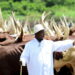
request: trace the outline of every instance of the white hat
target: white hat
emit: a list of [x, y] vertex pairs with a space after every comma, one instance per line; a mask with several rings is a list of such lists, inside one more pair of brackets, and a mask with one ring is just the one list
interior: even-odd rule
[[44, 30], [44, 26], [43, 28], [42, 24], [38, 24], [34, 26], [34, 33], [36, 33], [42, 30]]

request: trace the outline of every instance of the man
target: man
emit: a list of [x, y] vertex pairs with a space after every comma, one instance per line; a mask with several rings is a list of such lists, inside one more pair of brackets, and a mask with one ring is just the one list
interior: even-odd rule
[[38, 24], [34, 26], [34, 28], [35, 38], [27, 43], [25, 46], [23, 53], [21, 54], [20, 61], [22, 61], [22, 66], [25, 66], [27, 63], [28, 74], [31, 75], [54, 75], [53, 66], [53, 52], [56, 51], [60, 51], [58, 52], [65, 51], [67, 49], [68, 49], [74, 46], [75, 45], [75, 41], [73, 40], [66, 40], [62, 41], [54, 42], [50, 40], [46, 40], [42, 38], [44, 38], [44, 29], [42, 25], [40, 24]]

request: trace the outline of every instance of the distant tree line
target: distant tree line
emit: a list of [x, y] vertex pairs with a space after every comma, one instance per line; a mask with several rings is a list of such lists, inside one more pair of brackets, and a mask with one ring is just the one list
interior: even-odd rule
[[59, 12], [57, 12], [56, 7], [57, 9], [60, 8], [61, 10], [62, 6], [65, 6], [63, 11], [66, 11], [64, 10], [68, 11], [68, 7], [69, 9], [73, 9], [70, 11], [72, 12], [72, 10], [74, 10], [75, 10], [75, 0], [0, 0], [0, 7], [2, 10], [4, 15], [6, 16], [8, 13], [8, 15], [12, 12], [10, 11], [15, 11], [16, 13], [16, 15], [26, 16], [27, 15], [37, 15], [35, 14], [40, 15], [44, 12], [44, 11], [49, 10], [56, 12], [59, 14], [61, 13]]
[[8, 1], [19, 2], [23, 1], [36, 2], [46, 2], [48, 5], [53, 4], [74, 4], [75, 2], [75, 0], [0, 0], [1, 1]]

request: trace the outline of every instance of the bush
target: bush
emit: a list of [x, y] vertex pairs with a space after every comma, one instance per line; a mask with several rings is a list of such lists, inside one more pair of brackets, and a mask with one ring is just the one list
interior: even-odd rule
[[2, 10], [10, 10], [10, 7], [8, 2], [0, 2], [0, 8], [2, 8]]

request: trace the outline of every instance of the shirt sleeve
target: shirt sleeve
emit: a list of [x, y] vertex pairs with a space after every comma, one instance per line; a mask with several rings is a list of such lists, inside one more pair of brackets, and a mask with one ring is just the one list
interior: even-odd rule
[[29, 60], [29, 48], [28, 44], [26, 44], [24, 49], [20, 57], [20, 61], [22, 62], [22, 66], [26, 66], [26, 65]]
[[72, 47], [73, 47], [73, 44], [74, 40], [65, 40], [61, 41], [53, 42], [53, 51], [56, 51], [61, 52], [67, 50]]

